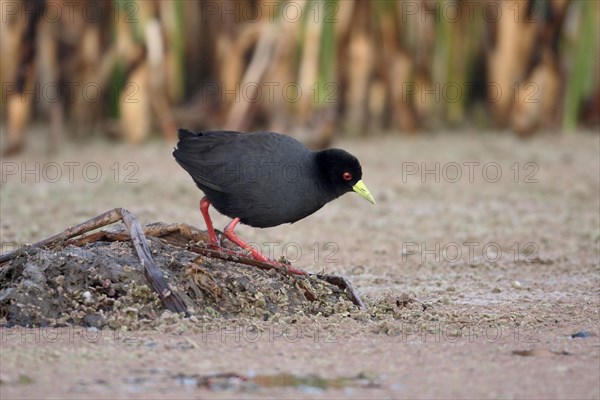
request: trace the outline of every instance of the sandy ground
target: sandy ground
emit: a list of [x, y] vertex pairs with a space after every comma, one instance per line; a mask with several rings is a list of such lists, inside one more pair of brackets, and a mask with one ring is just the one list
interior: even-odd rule
[[[388, 311], [298, 319], [297, 324], [227, 319], [208, 325], [192, 321], [175, 322], [162, 329], [122, 332], [81, 328], [0, 328], [0, 396], [4, 398], [199, 398], [591, 398], [600, 398], [599, 320], [600, 290], [600, 136], [582, 133], [563, 137], [547, 135], [523, 142], [507, 134], [447, 134], [412, 138], [386, 136], [373, 141], [348, 141], [335, 144], [356, 154], [363, 164], [364, 180], [378, 202], [374, 207], [355, 194], [346, 195], [299, 223], [263, 230], [240, 226], [239, 235], [280, 257], [297, 258], [295, 266], [347, 276], [373, 309], [389, 303]], [[35, 143], [26, 155], [2, 160], [1, 217], [0, 232], [3, 252], [50, 235], [114, 207], [126, 207], [142, 221], [184, 222], [203, 227], [197, 204], [200, 193], [171, 157], [172, 144], [157, 142], [138, 148], [101, 142], [67, 147], [56, 157], [44, 156], [43, 141]], [[214, 376], [227, 373], [244, 375], [247, 382]], [[225, 226], [229, 220], [216, 214], [216, 226]], [[423, 302], [406, 305], [407, 296]]]

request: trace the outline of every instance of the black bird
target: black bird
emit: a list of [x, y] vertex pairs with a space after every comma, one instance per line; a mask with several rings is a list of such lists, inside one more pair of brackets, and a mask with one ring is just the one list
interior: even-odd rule
[[178, 129], [179, 142], [173, 153], [176, 160], [190, 175], [205, 195], [200, 201], [200, 209], [206, 224], [211, 245], [220, 246], [208, 211], [210, 203], [221, 213], [234, 219], [224, 230], [224, 236], [244, 249], [248, 250], [255, 259], [273, 264], [270, 260], [244, 242], [233, 232], [238, 222], [254, 227], [265, 228], [298, 221], [315, 212], [327, 203], [348, 192], [355, 191], [374, 205], [374, 198], [362, 181], [362, 168], [356, 157], [341, 149], [329, 149], [313, 152], [296, 140], [288, 136], [271, 132], [244, 133], [229, 131], [192, 132], [185, 129]]

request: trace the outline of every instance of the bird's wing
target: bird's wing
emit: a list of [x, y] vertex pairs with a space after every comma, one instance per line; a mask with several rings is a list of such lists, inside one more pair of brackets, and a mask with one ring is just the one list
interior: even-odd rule
[[268, 133], [249, 134], [230, 131], [201, 132], [195, 133], [181, 129], [179, 133], [179, 142], [173, 154], [179, 164], [190, 174], [197, 184], [202, 185], [214, 190], [227, 193], [232, 191], [234, 186], [245, 182], [246, 175], [253, 173], [258, 164], [262, 162], [258, 154], [267, 154], [271, 158], [277, 158], [277, 142], [281, 140], [295, 140], [284, 136]]

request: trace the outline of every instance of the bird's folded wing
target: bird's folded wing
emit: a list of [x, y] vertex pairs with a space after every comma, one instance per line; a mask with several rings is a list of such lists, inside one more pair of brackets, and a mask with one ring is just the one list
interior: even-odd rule
[[190, 174], [197, 184], [222, 192], [231, 192], [234, 186], [244, 182], [248, 173], [255, 167], [250, 159], [253, 153], [258, 154], [263, 149], [265, 142], [262, 138], [235, 132], [184, 133], [180, 132], [180, 140], [173, 154], [179, 164]]

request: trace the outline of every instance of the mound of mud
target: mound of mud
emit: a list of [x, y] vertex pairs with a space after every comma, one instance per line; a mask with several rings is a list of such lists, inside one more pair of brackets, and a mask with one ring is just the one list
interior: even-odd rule
[[[102, 328], [134, 328], [158, 319], [166, 310], [164, 304], [149, 284], [142, 265], [131, 240], [108, 240], [96, 234], [97, 240], [88, 243], [84, 240], [76, 244], [65, 242], [49, 248], [42, 246], [32, 246], [21, 249], [11, 259], [0, 267], [0, 324], [28, 326], [60, 326], [72, 324]], [[153, 259], [171, 289], [179, 295], [189, 314], [199, 319], [248, 317], [260, 320], [275, 320], [283, 316], [296, 315], [327, 315], [358, 310], [345, 288], [314, 276], [298, 276], [274, 269], [265, 269], [202, 255], [158, 237], [147, 237], [148, 243]]]

